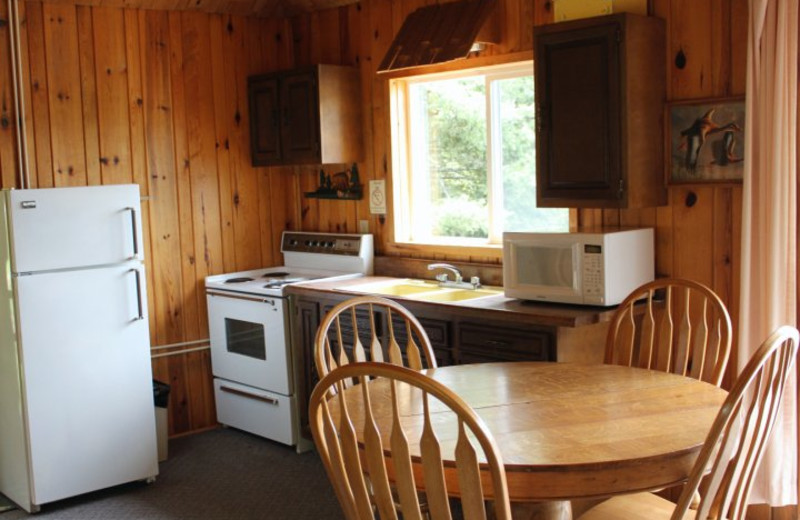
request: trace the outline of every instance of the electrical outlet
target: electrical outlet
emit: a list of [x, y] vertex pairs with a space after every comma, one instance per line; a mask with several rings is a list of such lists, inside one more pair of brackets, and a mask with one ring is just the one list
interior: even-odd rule
[[364, 234], [370, 233], [369, 232], [369, 221], [367, 220], [359, 220], [358, 223], [358, 227], [359, 233]]

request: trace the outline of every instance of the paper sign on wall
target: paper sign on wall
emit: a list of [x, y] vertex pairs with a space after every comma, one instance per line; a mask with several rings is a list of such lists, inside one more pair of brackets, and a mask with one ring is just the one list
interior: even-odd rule
[[386, 213], [386, 201], [385, 180], [369, 180], [369, 194], [370, 214], [378, 214], [382, 215]]

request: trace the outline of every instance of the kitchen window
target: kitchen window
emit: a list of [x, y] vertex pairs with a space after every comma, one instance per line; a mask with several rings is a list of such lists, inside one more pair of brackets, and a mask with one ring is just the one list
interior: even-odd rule
[[569, 229], [569, 210], [536, 208], [534, 92], [532, 61], [498, 66], [393, 79], [390, 84], [392, 99], [393, 194], [395, 242], [463, 246], [485, 246], [501, 244], [503, 231], [565, 231]]

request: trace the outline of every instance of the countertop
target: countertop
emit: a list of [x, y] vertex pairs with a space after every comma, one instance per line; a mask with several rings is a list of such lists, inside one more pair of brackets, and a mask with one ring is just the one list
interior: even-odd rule
[[[409, 307], [432, 306], [457, 307], [459, 314], [466, 316], [472, 315], [477, 318], [486, 317], [487, 312], [491, 313], [493, 319], [504, 319], [537, 325], [546, 325], [558, 327], [576, 327], [609, 321], [617, 307], [599, 307], [533, 302], [510, 298], [498, 295], [457, 302], [429, 302], [396, 296], [390, 297]], [[312, 281], [287, 285], [287, 293], [299, 296], [311, 296], [321, 293], [340, 294], [360, 296], [365, 294], [349, 289], [355, 286], [369, 283], [394, 280], [398, 278], [383, 276], [360, 276], [353, 278], [323, 281]]]

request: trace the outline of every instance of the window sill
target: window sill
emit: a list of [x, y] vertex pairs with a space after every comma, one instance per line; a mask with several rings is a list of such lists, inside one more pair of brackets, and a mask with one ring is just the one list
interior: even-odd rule
[[498, 244], [477, 246], [469, 245], [452, 245], [394, 242], [389, 242], [386, 246], [386, 252], [390, 255], [421, 258], [432, 258], [444, 260], [495, 263], [502, 263], [502, 245]]

